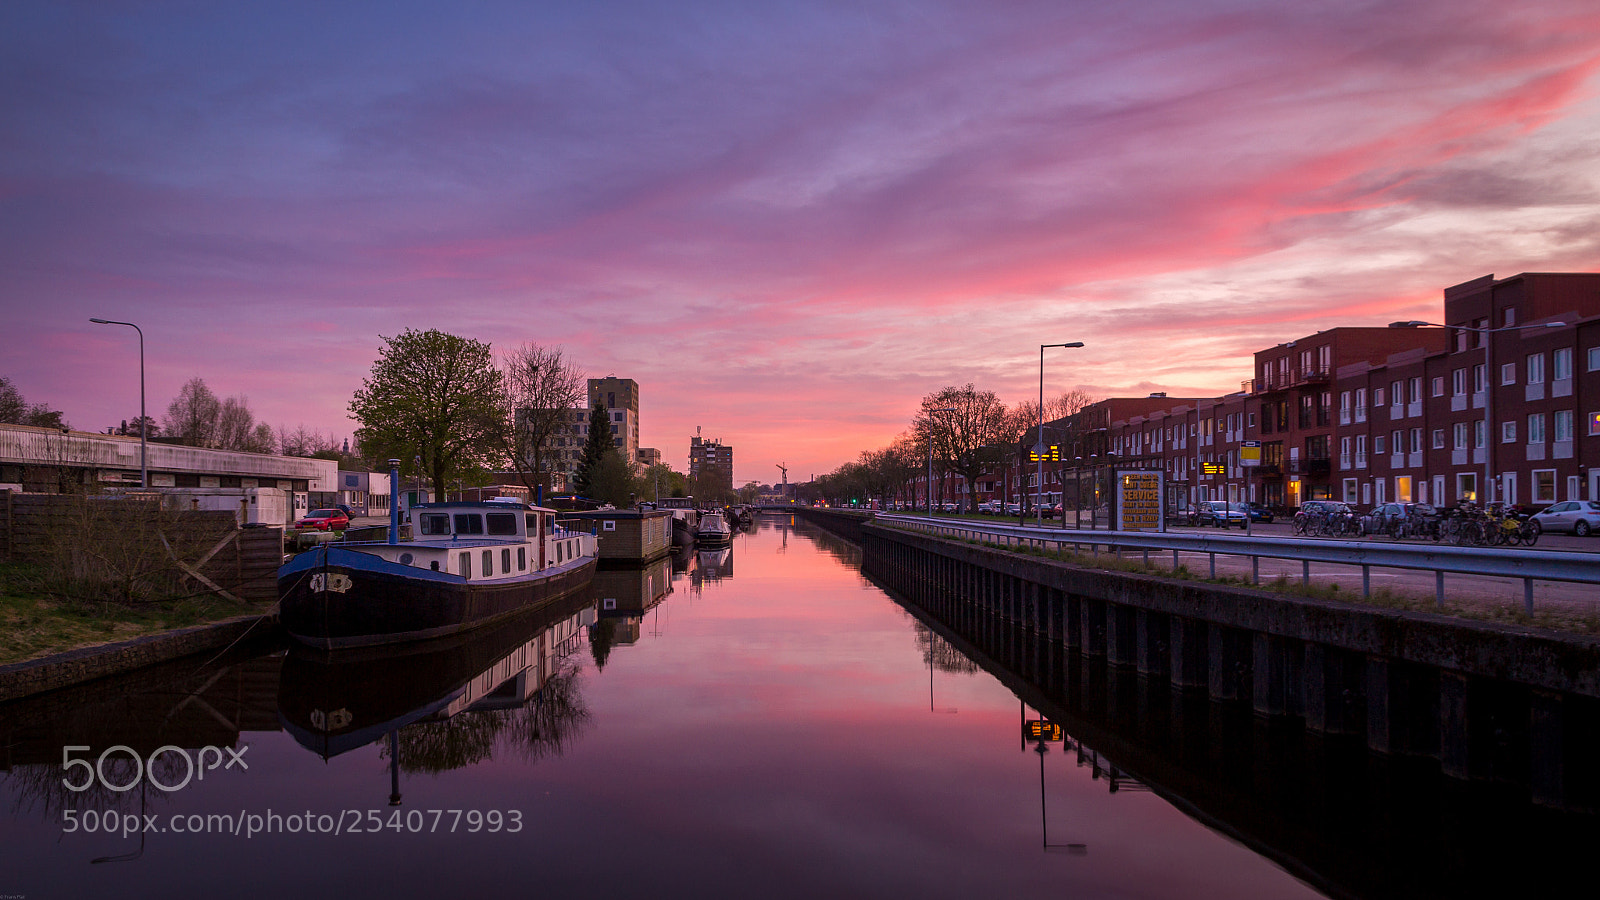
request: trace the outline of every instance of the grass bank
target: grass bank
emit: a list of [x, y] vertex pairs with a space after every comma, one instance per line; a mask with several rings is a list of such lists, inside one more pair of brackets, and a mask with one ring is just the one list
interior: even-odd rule
[[42, 586], [49, 583], [35, 566], [18, 563], [0, 564], [0, 664], [14, 663], [88, 646], [119, 641], [248, 614], [263, 614], [271, 609], [271, 604], [238, 603], [210, 594], [132, 604], [56, 596]]

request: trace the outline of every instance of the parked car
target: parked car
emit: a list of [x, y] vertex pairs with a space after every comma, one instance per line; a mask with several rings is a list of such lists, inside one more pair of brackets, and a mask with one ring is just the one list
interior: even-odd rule
[[1242, 528], [1247, 527], [1248, 506], [1243, 503], [1214, 500], [1212, 501], [1202, 501], [1198, 506], [1198, 525], [1220, 527], [1224, 528], [1235, 526]]
[[349, 516], [339, 509], [334, 508], [312, 510], [304, 517], [296, 521], [295, 528], [302, 529], [324, 531], [341, 531], [348, 527], [350, 522]]
[[1259, 503], [1249, 503], [1247, 506], [1249, 516], [1252, 522], [1266, 524], [1271, 524], [1274, 520], [1274, 514], [1271, 510]]
[[980, 503], [978, 507], [978, 512], [986, 514], [996, 514], [1000, 509], [1000, 505], [998, 501], [988, 500]]
[[1550, 506], [1532, 516], [1532, 521], [1542, 531], [1569, 532], [1578, 536], [1586, 536], [1600, 529], [1600, 501], [1565, 501]]
[[1046, 519], [1056, 519], [1061, 517], [1063, 511], [1061, 503], [1045, 504], [1041, 509], [1042, 517]]
[[1005, 513], [1009, 516], [1017, 516], [1021, 514], [1021, 507], [1020, 503], [1007, 503], [1005, 506]]

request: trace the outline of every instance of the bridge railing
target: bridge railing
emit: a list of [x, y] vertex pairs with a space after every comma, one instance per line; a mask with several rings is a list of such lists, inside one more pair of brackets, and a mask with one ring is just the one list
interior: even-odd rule
[[1107, 552], [1142, 551], [1146, 564], [1152, 552], [1172, 552], [1174, 569], [1178, 567], [1180, 553], [1207, 554], [1211, 577], [1215, 578], [1217, 555], [1250, 558], [1253, 583], [1260, 583], [1260, 559], [1299, 560], [1302, 564], [1302, 583], [1310, 584], [1312, 562], [1360, 567], [1363, 597], [1371, 597], [1371, 568], [1434, 571], [1436, 604], [1444, 605], [1446, 574], [1521, 579], [1524, 611], [1533, 614], [1533, 582], [1548, 581], [1600, 585], [1600, 554], [1557, 551], [1534, 551], [1494, 548], [1385, 544], [1362, 541], [1141, 532], [1082, 531], [953, 520], [930, 520], [923, 516], [880, 514], [875, 520], [904, 529], [971, 540], [998, 542], [1013, 546], [1055, 547], [1059, 553], [1070, 545], [1077, 554], [1086, 546], [1096, 555], [1103, 546]]

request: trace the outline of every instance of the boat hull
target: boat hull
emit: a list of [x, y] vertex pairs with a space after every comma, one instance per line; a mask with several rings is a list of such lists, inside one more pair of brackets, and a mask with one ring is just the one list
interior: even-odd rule
[[333, 545], [300, 554], [279, 570], [280, 620], [287, 633], [303, 644], [327, 650], [432, 639], [476, 628], [556, 600], [588, 587], [597, 563], [593, 557], [516, 578], [477, 581], [389, 562], [374, 555]]

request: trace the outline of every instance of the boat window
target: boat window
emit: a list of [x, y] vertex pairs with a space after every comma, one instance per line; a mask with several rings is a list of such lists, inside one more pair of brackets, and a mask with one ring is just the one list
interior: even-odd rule
[[511, 553], [509, 548], [501, 550], [501, 567], [502, 573], [509, 573], [511, 568]]
[[564, 543], [559, 542], [555, 545], [556, 553], [556, 557], [555, 561], [559, 564], [563, 561], [563, 557]]
[[425, 513], [420, 518], [421, 535], [450, 535], [450, 518], [448, 514], [436, 513]]
[[462, 577], [470, 579], [472, 577], [471, 554], [468, 552], [463, 552], [459, 554], [459, 561], [460, 573]]
[[412, 553], [408, 552], [402, 552], [399, 557], [399, 562], [404, 565], [410, 565], [413, 563], [414, 557]]
[[482, 553], [483, 575], [487, 577], [493, 574], [492, 555], [492, 550], [484, 550]]
[[477, 514], [456, 513], [454, 517], [456, 534], [483, 534], [483, 526], [482, 517]]
[[526, 569], [526, 547], [517, 547], [517, 557], [518, 561], [517, 566], [519, 571]]
[[508, 535], [513, 536], [517, 534], [516, 513], [488, 513], [486, 517], [488, 535]]
[[545, 526], [547, 532], [553, 532], [556, 525], [556, 517], [552, 514], [547, 514], [545, 517]]
[[529, 535], [536, 535], [538, 526], [537, 514], [531, 513], [527, 513], [525, 516], [527, 531]]

